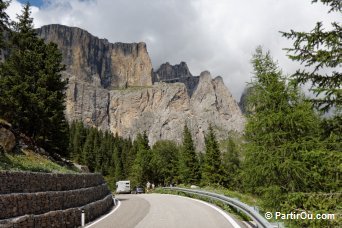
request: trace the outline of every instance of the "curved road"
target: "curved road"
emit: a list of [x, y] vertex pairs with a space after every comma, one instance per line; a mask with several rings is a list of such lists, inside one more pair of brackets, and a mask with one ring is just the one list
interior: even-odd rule
[[202, 202], [184, 197], [172, 195], [158, 194], [143, 194], [141, 195], [118, 195], [117, 197], [120, 202], [120, 206], [116, 207], [115, 211], [87, 226], [90, 228], [134, 228], [132, 227], [141, 228], [206, 228], [211, 227], [215, 228], [240, 227], [239, 224], [225, 213], [212, 206]]

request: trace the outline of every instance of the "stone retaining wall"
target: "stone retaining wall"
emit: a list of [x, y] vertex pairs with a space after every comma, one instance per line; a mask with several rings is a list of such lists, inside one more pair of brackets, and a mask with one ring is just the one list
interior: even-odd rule
[[90, 221], [100, 216], [110, 210], [113, 205], [113, 201], [112, 196], [102, 176], [98, 174], [59, 174], [20, 172], [0, 172], [0, 227], [76, 227], [80, 225], [81, 212], [81, 208], [84, 208], [86, 212], [86, 221]]
[[2, 195], [0, 198], [0, 219], [4, 219], [16, 217], [27, 214], [42, 214], [51, 211], [58, 210], [62, 210], [70, 208], [79, 207], [101, 199], [110, 194], [110, 192], [106, 184], [88, 188], [66, 191], [48, 192], [30, 193], [8, 194]]
[[47, 191], [61, 191], [70, 190], [95, 186], [105, 183], [105, 182], [101, 174], [58, 174], [48, 173], [26, 172], [18, 172], [0, 171], [0, 194], [19, 193], [27, 193]]
[[[9, 228], [22, 227], [29, 228], [38, 227], [42, 228], [59, 227], [77, 227], [81, 225], [81, 212], [80, 208], [69, 208], [71, 209], [54, 211], [43, 214], [37, 215], [27, 215], [15, 218], [14, 219], [0, 220], [0, 228]], [[86, 218], [86, 223], [93, 220], [109, 211], [113, 204], [113, 200], [111, 195], [107, 195], [104, 199], [88, 204], [84, 206]]]

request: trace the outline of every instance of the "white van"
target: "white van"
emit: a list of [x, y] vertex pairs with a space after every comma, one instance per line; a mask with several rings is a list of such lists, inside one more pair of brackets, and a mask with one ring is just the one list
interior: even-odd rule
[[120, 181], [116, 182], [116, 193], [120, 194], [121, 193], [131, 193], [130, 182], [131, 181], [126, 180], [124, 181]]

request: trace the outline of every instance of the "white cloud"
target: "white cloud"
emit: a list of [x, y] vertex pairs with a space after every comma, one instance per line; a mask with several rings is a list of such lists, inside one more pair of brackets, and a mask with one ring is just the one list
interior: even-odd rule
[[[289, 61], [281, 48], [290, 47], [291, 43], [280, 36], [279, 31], [287, 31], [291, 29], [303, 31], [308, 31], [312, 29], [317, 21], [323, 21], [327, 27], [331, 21], [340, 20], [340, 16], [335, 14], [326, 14], [329, 8], [318, 4], [311, 4], [311, 0], [257, 0], [190, 0], [186, 1], [180, 0], [151, 0], [147, 1], [135, 0], [47, 0], [44, 7], [32, 9], [35, 25], [39, 27], [46, 24], [57, 23], [84, 28], [92, 34], [101, 38], [106, 38], [111, 42], [136, 42], [143, 41], [147, 43], [148, 50], [155, 68], [167, 61], [173, 64], [186, 61], [193, 74], [197, 75], [204, 70], [209, 70], [214, 75], [221, 75], [234, 96], [238, 101], [246, 82], [250, 81], [252, 68], [249, 62], [252, 54], [257, 46], [261, 45], [266, 49], [271, 50], [272, 56], [279, 61], [280, 67], [288, 74], [293, 73], [298, 65]], [[20, 4], [13, 0], [8, 12], [11, 17], [20, 11]]]

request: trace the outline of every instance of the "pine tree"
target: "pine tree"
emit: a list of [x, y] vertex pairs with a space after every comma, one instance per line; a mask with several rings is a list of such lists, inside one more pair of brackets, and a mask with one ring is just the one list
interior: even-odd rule
[[9, 56], [1, 67], [0, 72], [0, 116], [11, 123], [14, 127], [35, 140], [38, 145], [43, 147], [51, 153], [56, 152], [67, 157], [68, 139], [68, 126], [64, 116], [64, 108], [65, 90], [67, 82], [62, 80], [61, 73], [64, 69], [64, 65], [61, 64], [62, 60], [62, 56], [55, 44], [45, 44], [43, 40], [38, 38], [33, 26], [33, 20], [30, 16], [30, 5], [25, 5], [21, 15], [18, 16], [18, 22], [14, 23], [14, 30], [10, 36], [11, 51]]
[[187, 184], [194, 184], [198, 183], [200, 174], [199, 171], [199, 162], [198, 162], [193, 142], [191, 134], [187, 126], [185, 125], [183, 133], [183, 143], [179, 156], [179, 178], [182, 183]]
[[211, 185], [214, 184], [219, 185], [222, 179], [221, 168], [221, 154], [217, 140], [213, 129], [211, 125], [210, 124], [208, 131], [208, 132], [205, 138], [206, 151], [204, 157], [204, 163], [202, 173], [202, 180], [203, 184], [207, 185]]
[[[323, 28], [322, 22], [317, 22], [315, 28], [309, 32], [296, 32], [292, 30], [289, 32], [282, 32], [282, 35], [288, 39], [294, 40], [292, 48], [286, 48], [289, 54], [290, 59], [297, 61], [304, 65], [306, 67], [311, 67], [307, 69], [298, 70], [293, 76], [297, 83], [301, 84], [310, 83], [312, 84], [311, 90], [313, 91], [317, 98], [311, 99], [317, 107], [324, 111], [328, 111], [333, 107], [337, 108], [341, 111], [342, 101], [342, 75], [341, 71], [342, 61], [342, 49], [341, 45], [342, 41], [342, 32], [341, 23], [337, 22], [331, 23], [332, 29], [328, 31]], [[324, 4], [328, 5], [330, 8], [329, 13], [333, 12], [342, 13], [342, 2], [339, 0], [319, 0]], [[311, 2], [318, 2], [318, 0], [314, 0]], [[331, 73], [321, 73], [324, 72], [328, 72], [331, 71]]]

